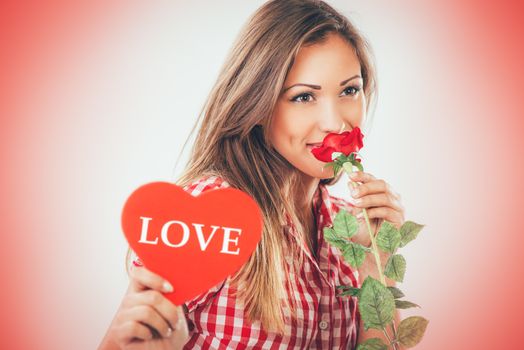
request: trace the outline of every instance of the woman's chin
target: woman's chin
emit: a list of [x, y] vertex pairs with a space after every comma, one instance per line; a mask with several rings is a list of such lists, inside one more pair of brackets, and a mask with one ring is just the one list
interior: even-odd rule
[[319, 179], [329, 179], [333, 177], [334, 177], [334, 172], [332, 167], [327, 167], [329, 168], [325, 168], [321, 173], [319, 177]]
[[310, 176], [321, 180], [324, 179], [328, 179], [334, 177], [334, 172], [333, 167], [329, 166], [330, 167], [325, 167], [326, 163], [325, 163], [318, 161], [318, 165], [313, 166], [308, 169], [304, 173]]
[[334, 171], [332, 166], [326, 166], [327, 163], [321, 161], [317, 159], [308, 151], [304, 158], [299, 159], [298, 157], [294, 159], [299, 161], [294, 162], [290, 159], [290, 163], [298, 170], [305, 175], [312, 178], [323, 179], [328, 179], [334, 177]]

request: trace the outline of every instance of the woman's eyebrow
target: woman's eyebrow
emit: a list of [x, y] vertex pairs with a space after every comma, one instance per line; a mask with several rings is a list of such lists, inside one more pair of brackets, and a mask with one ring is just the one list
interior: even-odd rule
[[[317, 90], [321, 90], [321, 86], [317, 85], [301, 83], [298, 83], [283, 89], [282, 93], [283, 93], [292, 88], [298, 86], [306, 86]], [[340, 82], [340, 86], [342, 86], [346, 84], [348, 82], [356, 78], [360, 78], [360, 75], [357, 74], [347, 79]]]

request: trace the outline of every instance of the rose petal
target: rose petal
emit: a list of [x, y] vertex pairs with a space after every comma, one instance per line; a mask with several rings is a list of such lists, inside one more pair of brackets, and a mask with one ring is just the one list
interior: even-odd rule
[[336, 133], [330, 133], [324, 138], [322, 146], [329, 147], [331, 147], [337, 149], [341, 142], [349, 133], [349, 131], [347, 131], [340, 134]]
[[331, 157], [333, 152], [340, 152], [347, 156], [348, 156], [353, 152], [358, 152], [363, 146], [363, 136], [359, 127], [355, 127], [352, 131], [347, 131], [340, 133], [330, 133], [326, 135], [322, 143], [322, 145], [312, 150], [313, 155], [318, 159], [325, 162], [330, 162], [332, 161]]
[[321, 146], [319, 147], [313, 148], [311, 151], [314, 156], [319, 160], [325, 162], [331, 162], [332, 160], [332, 153], [336, 151], [334, 148], [330, 147], [325, 147]]

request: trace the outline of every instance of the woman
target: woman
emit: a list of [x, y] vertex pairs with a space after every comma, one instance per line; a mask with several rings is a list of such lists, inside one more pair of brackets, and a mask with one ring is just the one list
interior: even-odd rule
[[[325, 186], [336, 183], [340, 178], [310, 153], [329, 132], [340, 132], [361, 126], [374, 96], [375, 74], [366, 41], [346, 18], [324, 2], [313, 0], [271, 0], [257, 10], [242, 30], [229, 55], [205, 105], [203, 116], [189, 163], [177, 183], [194, 196], [211, 189], [230, 186], [240, 189], [253, 197], [261, 208], [264, 220], [262, 239], [250, 259], [239, 271], [208, 291], [181, 306], [174, 306], [161, 294], [164, 280], [144, 267], [130, 269], [130, 287], [100, 349], [191, 349], [265, 349], [280, 348], [351, 349], [367, 338], [384, 335], [372, 330], [366, 331], [361, 327], [356, 297], [337, 297], [335, 286], [343, 284], [358, 287], [368, 275], [378, 278], [373, 258], [369, 256], [358, 271], [346, 264], [339, 251], [323, 240], [322, 228], [331, 224], [336, 212], [343, 208], [356, 215], [366, 207], [375, 230], [383, 219], [399, 227], [404, 221], [404, 211], [398, 196], [386, 182], [368, 173], [358, 173], [353, 180], [361, 183], [355, 204], [329, 195]], [[368, 246], [370, 242], [364, 223], [360, 220], [360, 231], [352, 240]], [[141, 265], [136, 258], [133, 265]]]

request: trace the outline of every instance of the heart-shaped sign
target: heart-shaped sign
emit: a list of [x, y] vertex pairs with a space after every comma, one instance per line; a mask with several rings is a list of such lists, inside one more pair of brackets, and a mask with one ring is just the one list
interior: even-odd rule
[[261, 212], [255, 201], [247, 194], [237, 189], [232, 188], [214, 189], [206, 191], [197, 197], [191, 195], [177, 185], [165, 182], [155, 182], [141, 186], [130, 195], [124, 206], [122, 214], [122, 227], [129, 245], [148, 269], [168, 280], [175, 290], [164, 295], [176, 305], [180, 305], [208, 290], [240, 269], [255, 249], [261, 238], [262, 224]]

